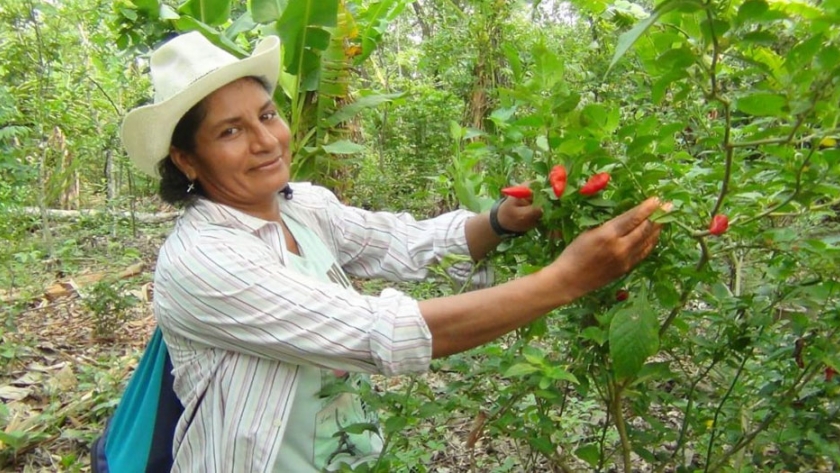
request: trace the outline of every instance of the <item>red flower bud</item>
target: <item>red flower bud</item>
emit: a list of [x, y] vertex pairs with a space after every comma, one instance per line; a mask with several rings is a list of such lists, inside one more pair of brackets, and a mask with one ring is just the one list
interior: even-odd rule
[[615, 298], [617, 302], [621, 302], [627, 300], [629, 297], [629, 293], [626, 289], [621, 289], [616, 292], [615, 297]]

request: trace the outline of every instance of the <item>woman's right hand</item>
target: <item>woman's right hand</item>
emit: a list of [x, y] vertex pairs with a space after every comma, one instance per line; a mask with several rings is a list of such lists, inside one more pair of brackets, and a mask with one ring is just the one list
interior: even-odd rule
[[661, 204], [657, 198], [650, 198], [632, 209], [596, 228], [587, 231], [578, 236], [546, 270], [553, 273], [566, 296], [575, 299], [604, 286], [628, 272], [651, 253], [657, 242], [662, 226], [652, 222], [648, 219], [657, 209], [670, 210], [671, 203]]

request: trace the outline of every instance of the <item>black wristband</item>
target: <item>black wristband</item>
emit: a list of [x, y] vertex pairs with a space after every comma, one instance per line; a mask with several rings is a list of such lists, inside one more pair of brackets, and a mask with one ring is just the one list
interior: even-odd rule
[[495, 202], [491, 208], [489, 214], [489, 220], [492, 229], [496, 235], [502, 238], [508, 238], [517, 237], [525, 234], [525, 232], [517, 232], [505, 229], [498, 221], [498, 211], [501, 204], [505, 201], [507, 197], [502, 197]]

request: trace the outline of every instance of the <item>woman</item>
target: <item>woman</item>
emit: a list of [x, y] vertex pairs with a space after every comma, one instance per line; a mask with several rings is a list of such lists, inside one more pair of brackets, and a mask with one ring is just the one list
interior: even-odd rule
[[[174, 364], [174, 389], [185, 408], [174, 439], [174, 470], [202, 472], [314, 472], [375, 457], [382, 445], [376, 434], [349, 435], [341, 427], [375, 419], [347, 389], [358, 383], [358, 373], [404, 374], [426, 371], [432, 358], [460, 352], [495, 339], [621, 276], [650, 253], [658, 238], [659, 227], [647, 220], [659, 203], [653, 199], [573, 241], [553, 264], [534, 274], [495, 287], [419, 302], [388, 288], [377, 298], [353, 292], [346, 275], [404, 280], [424, 279], [428, 267], [448, 255], [466, 255], [479, 262], [506, 236], [534, 228], [541, 212], [522, 199], [501, 200], [490, 213], [475, 215], [461, 210], [419, 223], [408, 216], [369, 212], [344, 206], [328, 190], [308, 184], [290, 183], [290, 132], [270, 97], [279, 72], [279, 41], [273, 36], [262, 41], [251, 56], [239, 61], [211, 44], [197, 32], [179, 36], [154, 52], [150, 62], [156, 102], [128, 113], [121, 133], [130, 158], [142, 171], [161, 177], [161, 195], [167, 201], [187, 208], [161, 250], [155, 274], [154, 311]], [[474, 282], [482, 286], [491, 279], [485, 268], [475, 272]], [[472, 272], [467, 264], [452, 269], [462, 279]]]

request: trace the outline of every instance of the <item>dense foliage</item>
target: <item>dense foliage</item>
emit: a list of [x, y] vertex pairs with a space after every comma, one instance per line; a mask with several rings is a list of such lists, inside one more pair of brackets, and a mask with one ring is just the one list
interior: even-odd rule
[[[387, 448], [374, 471], [433, 470], [429, 465], [454, 448], [450, 432], [453, 419], [469, 419], [461, 448], [475, 471], [653, 470], [658, 471], [828, 471], [840, 464], [839, 408], [840, 240], [836, 211], [840, 202], [840, 2], [767, 0], [627, 2], [477, 0], [216, 1], [159, 2], [154, 0], [43, 2], [13, 0], [0, 7], [0, 15], [11, 28], [0, 30], [0, 176], [0, 211], [10, 214], [23, 205], [57, 206], [76, 179], [84, 207], [117, 205], [119, 194], [150, 201], [153, 184], [142, 177], [120, 180], [103, 173], [107, 154], [124, 174], [131, 175], [115, 136], [121, 113], [148, 93], [143, 61], [130, 60], [174, 32], [198, 29], [240, 55], [259, 36], [277, 31], [284, 35], [284, 74], [276, 96], [294, 126], [297, 176], [332, 186], [348, 203], [432, 215], [460, 206], [479, 211], [488, 209], [503, 187], [526, 182], [545, 214], [540, 230], [504, 243], [491, 262], [500, 280], [536, 271], [551, 261], [577, 235], [653, 195], [673, 203], [673, 210], [656, 218], [666, 226], [656, 253], [626, 278], [491, 345], [435, 363], [431, 377], [412, 377], [387, 390], [365, 388], [365, 398], [382, 409]], [[9, 289], [19, 286], [27, 267], [68, 248], [24, 239], [32, 232], [50, 233], [43, 218], [13, 217], [0, 230], [13, 242], [2, 262], [10, 271], [0, 282]], [[420, 298], [453, 292], [442, 279], [404, 288]], [[557, 164], [566, 168], [566, 188], [559, 198], [548, 177]], [[611, 176], [603, 190], [580, 192], [588, 179], [602, 172]], [[79, 31], [61, 27], [72, 18]]]

